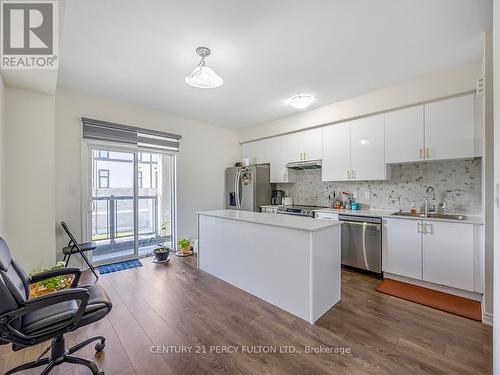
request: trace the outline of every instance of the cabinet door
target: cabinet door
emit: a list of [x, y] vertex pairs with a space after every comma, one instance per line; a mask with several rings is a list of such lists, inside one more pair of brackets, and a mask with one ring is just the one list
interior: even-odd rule
[[388, 218], [383, 220], [383, 233], [382, 237], [383, 241], [382, 254], [382, 271], [415, 279], [422, 280], [422, 236], [421, 232], [422, 224], [421, 220], [397, 219]]
[[317, 128], [297, 133], [302, 136], [303, 146], [303, 156], [304, 160], [321, 160], [323, 156], [322, 147], [323, 149], [323, 144], [322, 140], [323, 136], [323, 132], [321, 128]]
[[389, 112], [385, 114], [385, 163], [400, 163], [418, 161], [424, 159], [424, 107], [421, 105], [396, 111]]
[[384, 114], [359, 119], [351, 122], [351, 180], [379, 180], [387, 178], [386, 173], [384, 141]]
[[287, 151], [287, 155], [286, 162], [295, 162], [303, 160], [303, 142], [301, 132], [297, 132], [299, 133], [295, 133], [289, 134], [284, 136], [286, 140]]
[[271, 140], [267, 139], [246, 143], [241, 146], [241, 155], [242, 159], [246, 158], [250, 159], [250, 164], [256, 164], [269, 163], [271, 158], [270, 145], [270, 141]]
[[475, 98], [473, 94], [469, 95], [443, 100], [425, 105], [425, 136], [426, 160], [435, 160], [474, 157], [475, 131]]
[[474, 257], [473, 234], [473, 225], [471, 224], [430, 221], [424, 221], [423, 250], [423, 279], [426, 281], [470, 291], [474, 291]]
[[346, 122], [328, 126], [323, 128], [323, 151], [322, 174], [322, 181], [341, 181], [350, 180], [350, 122]]
[[278, 136], [270, 139], [269, 148], [271, 153], [270, 162], [270, 183], [280, 183], [295, 182], [295, 171], [287, 169], [285, 166], [287, 163], [287, 136]]

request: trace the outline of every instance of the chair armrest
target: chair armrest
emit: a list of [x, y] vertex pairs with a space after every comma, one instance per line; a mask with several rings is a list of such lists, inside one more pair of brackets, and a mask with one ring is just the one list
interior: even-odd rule
[[33, 275], [30, 278], [30, 282], [31, 284], [45, 280], [54, 277], [58, 276], [73, 275], [75, 276], [70, 288], [73, 288], [78, 285], [81, 274], [81, 270], [77, 268], [71, 268], [67, 267], [65, 268], [58, 268], [54, 269], [44, 272]]
[[[0, 325], [1, 339], [21, 346], [33, 345], [39, 342], [52, 338], [55, 334], [63, 334], [67, 332], [72, 331], [81, 319], [86, 309], [89, 298], [89, 293], [87, 289], [83, 288], [72, 288], [57, 291], [26, 301], [23, 306], [15, 310], [6, 313], [0, 316]], [[64, 326], [60, 326], [56, 329], [50, 330], [45, 330], [43, 334], [37, 335], [25, 335], [13, 326], [13, 322], [26, 315], [46, 307], [66, 301], [78, 301], [78, 309], [73, 316]]]

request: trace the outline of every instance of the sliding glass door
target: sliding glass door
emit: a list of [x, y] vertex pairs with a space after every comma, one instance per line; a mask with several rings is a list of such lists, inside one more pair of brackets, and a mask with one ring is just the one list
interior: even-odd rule
[[96, 242], [97, 248], [93, 254], [93, 263], [103, 264], [145, 256], [151, 253], [156, 246], [161, 243], [173, 246], [175, 230], [175, 154], [154, 152], [124, 147], [118, 147], [94, 144], [87, 144], [86, 202], [87, 208], [84, 219], [87, 240]]

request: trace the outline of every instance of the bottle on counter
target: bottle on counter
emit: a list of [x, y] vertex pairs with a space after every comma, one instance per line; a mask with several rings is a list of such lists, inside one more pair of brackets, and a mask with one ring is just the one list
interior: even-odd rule
[[416, 207], [414, 202], [412, 200], [410, 208], [410, 212], [413, 214], [416, 214], [417, 212]]

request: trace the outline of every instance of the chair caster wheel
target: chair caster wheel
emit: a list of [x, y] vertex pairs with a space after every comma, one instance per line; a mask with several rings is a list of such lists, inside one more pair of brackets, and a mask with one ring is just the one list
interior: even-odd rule
[[[104, 342], [96, 344], [95, 349], [97, 353], [99, 353], [103, 351], [105, 347], [105, 343]], [[98, 374], [105, 374], [102, 372], [100, 373]]]

